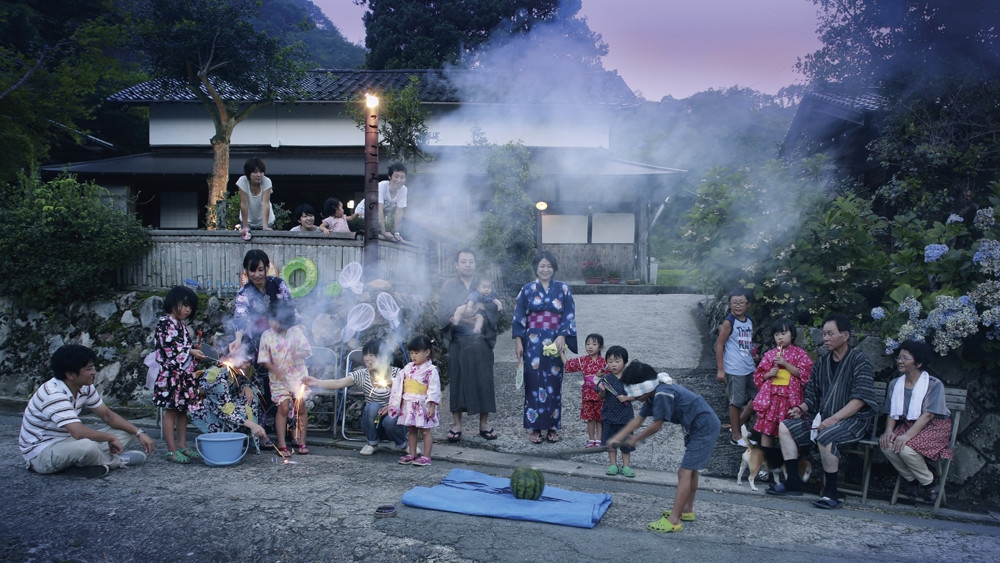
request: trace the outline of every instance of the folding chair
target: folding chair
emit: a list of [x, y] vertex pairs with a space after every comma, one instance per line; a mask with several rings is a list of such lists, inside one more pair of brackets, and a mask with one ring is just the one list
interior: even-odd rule
[[[337, 354], [333, 350], [323, 347], [312, 347], [312, 356], [306, 360], [306, 365], [312, 375], [318, 379], [324, 379], [326, 374], [326, 368], [330, 366], [334, 367], [333, 374], [337, 376]], [[330, 391], [320, 388], [309, 391], [314, 395], [320, 395], [331, 396], [333, 399], [333, 409], [328, 411], [322, 410], [313, 410], [312, 414], [325, 414], [330, 416], [330, 425], [318, 429], [325, 431], [335, 432], [337, 416], [339, 404], [339, 390]]]
[[[344, 440], [353, 441], [362, 441], [362, 438], [356, 438], [348, 437], [346, 433], [347, 405], [349, 398], [358, 398], [362, 397], [361, 392], [356, 391], [352, 391], [350, 387], [346, 387], [339, 391], [341, 392], [338, 415], [341, 425], [341, 434]], [[349, 373], [363, 364], [363, 355], [362, 350], [356, 349], [350, 352], [345, 360], [343, 377], [347, 377]]]
[[[960, 424], [961, 413], [965, 410], [966, 406], [967, 391], [965, 389], [945, 388], [946, 407], [951, 411], [952, 429], [949, 447], [954, 453], [956, 448], [957, 436]], [[934, 514], [938, 511], [945, 497], [945, 487], [952, 460], [940, 458], [936, 461], [940, 484], [939, 493], [933, 507]], [[902, 479], [898, 473], [891, 500], [892, 505], [896, 504], [900, 496], [905, 496], [900, 491]]]

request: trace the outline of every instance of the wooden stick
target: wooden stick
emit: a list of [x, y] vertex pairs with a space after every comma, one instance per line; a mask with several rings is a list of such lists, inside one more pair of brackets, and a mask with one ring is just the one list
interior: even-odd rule
[[561, 450], [549, 452], [535, 453], [531, 453], [532, 457], [553, 458], [557, 458], [574, 455], [595, 454], [600, 453], [607, 454], [607, 447], [602, 446], [600, 447], [584, 447], [565, 450]]

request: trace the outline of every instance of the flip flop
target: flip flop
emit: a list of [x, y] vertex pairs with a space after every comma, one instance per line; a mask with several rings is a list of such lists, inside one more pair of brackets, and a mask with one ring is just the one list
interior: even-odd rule
[[538, 434], [532, 433], [530, 434], [529, 435], [529, 441], [534, 444], [541, 444], [543, 440], [541, 435], [540, 433]]
[[493, 428], [488, 429], [490, 430], [480, 430], [479, 432], [480, 436], [487, 440], [496, 440], [498, 437]]
[[551, 430], [547, 432], [546, 440], [550, 443], [556, 443], [560, 441], [560, 436], [555, 431]]
[[462, 435], [462, 431], [456, 432], [450, 429], [447, 434], [447, 441], [452, 443], [460, 441]]
[[310, 452], [308, 448], [305, 444], [300, 444], [297, 449], [298, 454], [303, 455], [308, 455]]
[[682, 524], [673, 525], [667, 518], [664, 517], [656, 521], [652, 522], [647, 525], [647, 529], [658, 532], [667, 533], [676, 532], [682, 530]]

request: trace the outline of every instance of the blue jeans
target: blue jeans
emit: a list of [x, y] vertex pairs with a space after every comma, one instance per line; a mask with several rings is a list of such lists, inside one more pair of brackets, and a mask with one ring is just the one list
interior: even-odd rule
[[397, 418], [386, 415], [381, 418], [377, 427], [374, 421], [382, 405], [375, 402], [371, 402], [366, 404], [361, 417], [361, 426], [368, 443], [373, 446], [377, 446], [382, 439], [391, 440], [398, 448], [407, 443], [405, 427], [397, 425]]

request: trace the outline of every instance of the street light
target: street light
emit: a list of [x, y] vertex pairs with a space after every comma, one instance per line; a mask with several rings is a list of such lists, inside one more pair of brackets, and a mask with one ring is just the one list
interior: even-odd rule
[[379, 144], [378, 129], [379, 114], [378, 110], [379, 100], [377, 96], [366, 92], [365, 97], [366, 114], [365, 125], [365, 194], [364, 249], [363, 253], [364, 261], [364, 273], [368, 280], [377, 279], [379, 254], [378, 244], [382, 218], [378, 212], [378, 148]]

